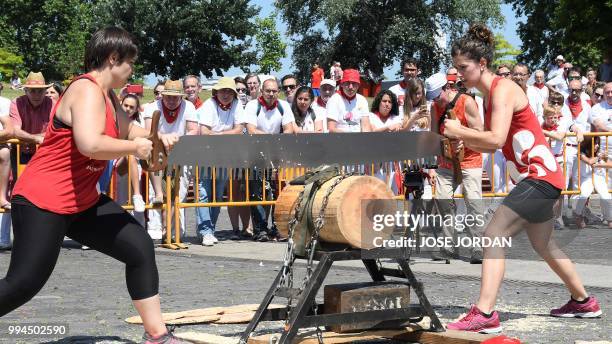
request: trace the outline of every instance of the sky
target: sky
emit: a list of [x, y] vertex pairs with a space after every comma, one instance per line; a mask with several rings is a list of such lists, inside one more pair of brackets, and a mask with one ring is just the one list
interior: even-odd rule
[[[516, 17], [514, 12], [511, 6], [506, 4], [501, 4], [502, 14], [505, 18], [505, 23], [503, 27], [494, 31], [497, 33], [501, 33], [510, 44], [517, 48], [521, 47], [521, 41], [517, 33], [517, 26], [520, 19]], [[281, 60], [282, 67], [280, 71], [274, 72], [275, 75], [280, 76], [291, 73], [294, 68], [291, 61], [292, 49], [289, 43], [288, 45], [286, 57]], [[266, 0], [255, 0], [251, 3], [261, 7], [260, 16], [264, 17], [270, 14], [274, 9], [272, 1]], [[390, 67], [385, 70], [385, 76], [389, 79], [396, 78], [396, 74], [399, 67], [399, 61], [395, 65]], [[279, 16], [277, 16], [277, 30], [281, 33], [281, 37], [285, 37], [285, 25]], [[238, 68], [232, 68], [225, 72], [225, 76], [234, 76], [245, 74]], [[145, 77], [145, 83], [151, 86], [155, 84], [157, 79], [152, 74]], [[328, 69], [325, 65], [324, 70]]]

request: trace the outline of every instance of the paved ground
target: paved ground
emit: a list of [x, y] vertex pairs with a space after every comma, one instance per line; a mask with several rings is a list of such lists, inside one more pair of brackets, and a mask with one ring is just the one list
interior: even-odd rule
[[[77, 247], [66, 245], [52, 277], [37, 297], [24, 306], [0, 319], [0, 325], [27, 323], [69, 323], [69, 334], [62, 337], [42, 339], [8, 337], [5, 333], [0, 333], [0, 343], [138, 343], [142, 333], [141, 327], [127, 324], [122, 320], [135, 314], [125, 287], [123, 267], [111, 259], [94, 251], [82, 251]], [[223, 241], [212, 249], [192, 244], [188, 250], [174, 251], [158, 249], [157, 260], [160, 272], [160, 287], [164, 311], [174, 311], [198, 308], [260, 302], [279, 268], [284, 244]], [[612, 322], [609, 317], [587, 320], [570, 320], [550, 318], [547, 314], [550, 308], [566, 302], [569, 296], [556, 277], [548, 272], [541, 262], [518, 256], [508, 262], [507, 278], [500, 293], [498, 306], [506, 334], [518, 337], [527, 343], [572, 343], [576, 340], [610, 340], [612, 336]], [[448, 265], [418, 258], [412, 267], [425, 285], [427, 295], [444, 322], [454, 319], [464, 312], [477, 296], [479, 288], [479, 267], [457, 260]], [[566, 248], [570, 255], [579, 257], [577, 266], [592, 293], [598, 297], [606, 314], [612, 301], [612, 274], [609, 251], [610, 231], [601, 227], [581, 231], [577, 237], [570, 229], [556, 233], [574, 237]], [[367, 281], [369, 277], [362, 268], [354, 264], [344, 264], [333, 269], [326, 283], [341, 283], [349, 281]], [[199, 325], [180, 328], [176, 331], [199, 331], [233, 337], [238, 336], [246, 325]], [[0, 252], [0, 268], [8, 265], [10, 254]], [[221, 218], [220, 228], [229, 229], [224, 211]], [[267, 323], [265, 329], [277, 328], [280, 323]], [[221, 230], [219, 237], [223, 238], [230, 232]], [[189, 233], [193, 232], [193, 224], [188, 222]], [[188, 211], [188, 219], [194, 218]]]

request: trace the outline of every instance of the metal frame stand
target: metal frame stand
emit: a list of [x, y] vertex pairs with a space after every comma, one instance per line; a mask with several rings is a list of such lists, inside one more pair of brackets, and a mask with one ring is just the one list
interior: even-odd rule
[[[261, 321], [272, 321], [289, 319], [277, 343], [291, 343], [298, 333], [299, 329], [318, 326], [325, 326], [375, 320], [381, 321], [402, 320], [417, 322], [425, 316], [430, 317], [431, 331], [440, 332], [445, 331], [438, 317], [425, 294], [422, 283], [417, 280], [408, 263], [409, 249], [383, 249], [361, 250], [355, 249], [340, 251], [315, 251], [315, 258], [318, 262], [310, 278], [303, 291], [296, 288], [277, 288], [282, 275], [282, 269], [278, 274], [246, 329], [241, 336], [240, 343], [246, 344], [251, 335]], [[338, 314], [313, 314], [312, 309], [317, 306], [315, 298], [334, 261], [361, 260], [365, 266], [373, 281], [385, 281], [385, 276], [404, 278], [413, 289], [419, 301], [418, 305], [414, 304], [405, 308]], [[275, 297], [292, 298], [298, 301], [288, 314], [286, 310], [267, 311], [267, 308]], [[399, 265], [399, 269], [383, 268], [378, 265], [376, 259], [394, 259]]]

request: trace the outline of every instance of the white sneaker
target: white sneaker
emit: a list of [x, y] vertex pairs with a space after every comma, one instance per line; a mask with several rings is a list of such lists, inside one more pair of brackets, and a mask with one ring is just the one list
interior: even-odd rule
[[143, 199], [142, 195], [138, 194], [136, 194], [132, 196], [132, 200], [135, 212], [139, 212], [141, 213], [145, 211], [145, 208], [146, 204]]
[[215, 244], [219, 242], [219, 240], [213, 235], [215, 234], [211, 234], [212, 238], [212, 239]]
[[147, 231], [152, 240], [161, 240], [163, 235], [161, 229], [151, 229]]
[[217, 239], [211, 234], [205, 234], [202, 239], [202, 245], [205, 246], [214, 246], [215, 242]]

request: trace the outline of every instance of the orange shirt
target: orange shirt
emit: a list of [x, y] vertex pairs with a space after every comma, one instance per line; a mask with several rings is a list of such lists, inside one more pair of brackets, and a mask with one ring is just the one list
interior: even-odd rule
[[320, 88], [320, 86], [321, 82], [324, 77], [324, 72], [322, 68], [318, 68], [314, 70], [313, 70], [311, 74], [311, 87], [314, 88]]
[[[464, 149], [464, 158], [460, 165], [462, 169], [475, 168], [482, 168], [482, 154], [466, 147]], [[455, 104], [453, 111], [462, 125], [468, 127], [467, 119], [465, 113], [465, 102], [469, 96], [464, 94], [459, 97], [459, 98]], [[438, 123], [445, 109], [439, 106], [434, 101], [433, 106], [435, 113], [434, 117], [437, 124]], [[439, 157], [439, 166], [443, 168], [452, 169], [452, 162], [443, 157]], [[444, 124], [442, 123], [439, 129], [442, 135], [444, 132]]]

